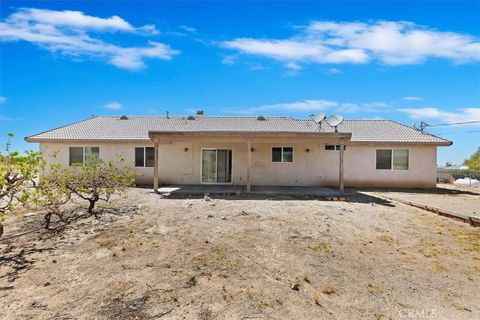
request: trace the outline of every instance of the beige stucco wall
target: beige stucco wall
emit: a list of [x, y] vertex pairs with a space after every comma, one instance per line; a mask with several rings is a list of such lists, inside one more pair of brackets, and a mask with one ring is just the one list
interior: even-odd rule
[[[254, 150], [252, 154], [251, 181], [252, 185], [317, 186], [338, 186], [339, 151], [325, 151], [325, 143], [334, 144], [339, 142], [334, 139], [302, 138], [270, 138], [252, 139], [252, 146]], [[428, 145], [356, 145], [348, 144], [345, 153], [345, 186], [394, 187], [434, 187], [436, 179], [436, 146]], [[210, 138], [194, 137], [162, 140], [159, 150], [159, 179], [161, 184], [199, 184], [201, 179], [201, 148], [219, 148], [232, 149], [233, 157], [233, 168], [232, 172], [233, 184], [243, 186], [246, 182], [247, 160], [247, 144], [245, 139], [231, 138]], [[152, 184], [153, 176], [153, 168], [134, 168], [134, 147], [153, 146], [153, 142], [139, 143], [40, 143], [40, 150], [49, 163], [55, 161], [68, 166], [69, 146], [99, 146], [100, 156], [103, 160], [116, 160], [119, 155], [134, 169], [139, 184]], [[410, 150], [409, 159], [409, 170], [376, 170], [376, 152], [377, 148], [406, 148]], [[290, 163], [272, 163], [271, 158], [271, 146], [292, 146], [294, 150], [294, 161]], [[56, 157], [52, 157], [54, 152], [58, 153]]]

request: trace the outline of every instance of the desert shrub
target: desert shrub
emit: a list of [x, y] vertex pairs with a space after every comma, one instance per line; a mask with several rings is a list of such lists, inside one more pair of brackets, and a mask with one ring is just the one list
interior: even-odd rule
[[134, 185], [134, 174], [131, 168], [124, 164], [124, 160], [120, 159], [116, 162], [111, 161], [107, 162], [97, 158], [94, 158], [85, 163], [71, 166], [62, 170], [59, 178], [63, 180], [62, 184], [72, 193], [89, 202], [88, 212], [92, 213], [96, 204], [99, 200], [108, 201], [113, 193], [122, 192], [127, 188]]
[[39, 179], [39, 182], [32, 200], [35, 204], [37, 208], [45, 211], [45, 225], [47, 229], [49, 228], [52, 215], [57, 216], [60, 220], [64, 221], [63, 216], [62, 206], [66, 204], [70, 201], [72, 192], [66, 185], [66, 175], [61, 165], [57, 163], [53, 163], [48, 166], [48, 170], [45, 170], [45, 166], [42, 167], [42, 174]]
[[460, 179], [468, 177], [474, 179], [480, 180], [480, 171], [473, 170], [469, 170], [459, 169], [457, 170], [451, 170], [451, 174], [454, 179]]
[[40, 153], [31, 151], [26, 151], [24, 155], [11, 150], [11, 138], [13, 138], [13, 134], [9, 133], [7, 142], [0, 151], [0, 237], [3, 233], [3, 225], [1, 224], [6, 218], [6, 214], [28, 204], [35, 191], [35, 180], [38, 176], [39, 166], [42, 160]]

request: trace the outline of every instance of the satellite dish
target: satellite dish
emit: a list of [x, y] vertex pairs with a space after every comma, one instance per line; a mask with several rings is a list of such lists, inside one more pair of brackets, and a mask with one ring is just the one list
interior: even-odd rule
[[335, 128], [335, 132], [338, 132], [337, 127], [337, 126], [343, 122], [344, 118], [343, 116], [339, 115], [334, 115], [327, 117], [325, 120], [330, 126]]
[[319, 113], [315, 115], [310, 115], [310, 117], [313, 121], [317, 123], [321, 123], [326, 118], [325, 113], [321, 112], [322, 113]]

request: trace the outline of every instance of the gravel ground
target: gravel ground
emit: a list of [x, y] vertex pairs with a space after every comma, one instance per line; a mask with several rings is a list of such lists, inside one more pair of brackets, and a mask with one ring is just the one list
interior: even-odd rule
[[[96, 217], [85, 217], [72, 222], [65, 230], [54, 233], [42, 231], [0, 242], [0, 319], [298, 319], [480, 319], [478, 284], [480, 280], [480, 228], [400, 204], [362, 196], [351, 197], [348, 201], [229, 199], [163, 199], [145, 189], [131, 189], [125, 197], [118, 197]], [[6, 236], [38, 227], [42, 217], [34, 215], [6, 224]]]
[[480, 218], [480, 188], [459, 187], [449, 184], [439, 184], [437, 189], [429, 190], [407, 190], [395, 191], [395, 190], [387, 192], [382, 191], [372, 193], [391, 197], [402, 200], [410, 201], [459, 213]]

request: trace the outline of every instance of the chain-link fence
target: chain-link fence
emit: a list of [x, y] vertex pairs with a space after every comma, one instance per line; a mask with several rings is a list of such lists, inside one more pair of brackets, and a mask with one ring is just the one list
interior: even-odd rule
[[437, 169], [437, 181], [440, 182], [451, 182], [455, 180], [462, 179], [467, 179], [467, 182], [469, 179], [474, 180], [480, 180], [480, 171], [464, 169], [449, 169], [443, 168], [441, 169]]

